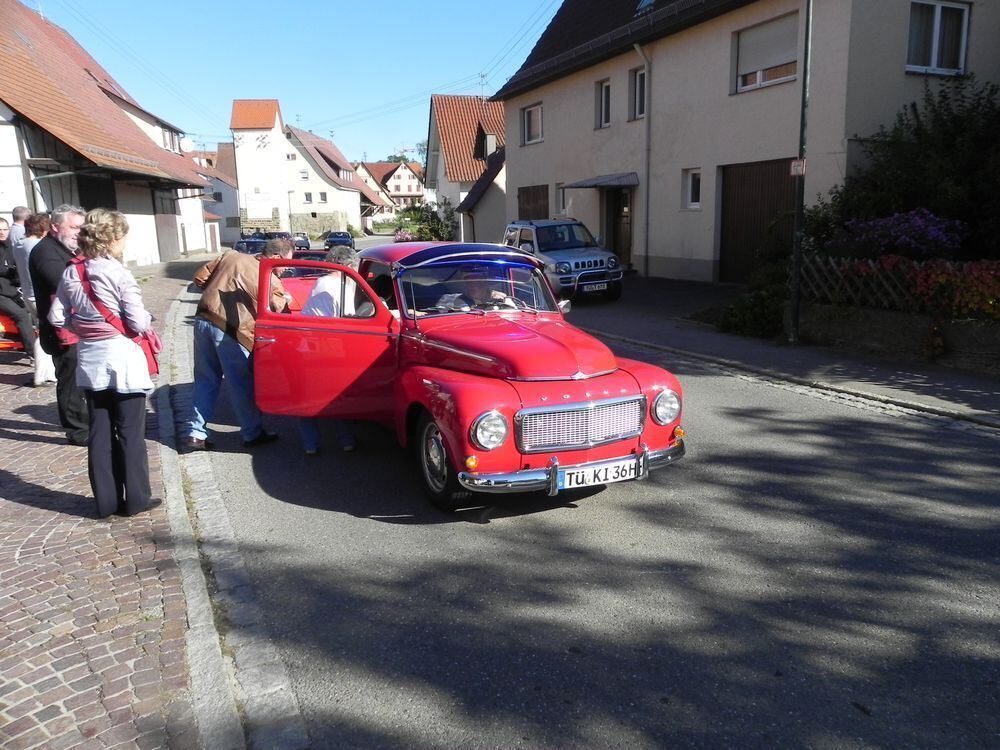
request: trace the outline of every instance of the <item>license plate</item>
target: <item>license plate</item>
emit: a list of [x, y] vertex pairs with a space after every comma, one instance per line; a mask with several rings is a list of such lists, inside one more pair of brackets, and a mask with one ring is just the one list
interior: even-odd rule
[[560, 469], [558, 475], [558, 489], [564, 489], [607, 484], [636, 479], [639, 473], [639, 461], [635, 458], [627, 458], [615, 461], [587, 467]]
[[607, 290], [608, 286], [607, 283], [593, 283], [591, 284], [585, 284], [581, 287], [583, 292], [587, 292], [600, 291]]

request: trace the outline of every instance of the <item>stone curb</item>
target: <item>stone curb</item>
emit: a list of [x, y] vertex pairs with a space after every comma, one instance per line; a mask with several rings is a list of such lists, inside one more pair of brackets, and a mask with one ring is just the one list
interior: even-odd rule
[[[222, 647], [232, 690], [229, 700], [239, 706], [247, 747], [274, 750], [299, 750], [310, 747], [304, 720], [284, 664], [264, 622], [256, 590], [246, 569], [213, 468], [210, 454], [197, 452], [179, 457], [180, 471], [186, 481], [186, 494], [200, 542], [200, 555], [210, 577], [213, 591], [206, 617], [213, 618], [213, 606], [222, 631]], [[191, 381], [193, 367], [188, 344], [172, 346], [171, 380]], [[183, 292], [171, 307], [167, 323], [173, 345], [175, 331], [184, 330], [181, 303], [197, 301], [197, 293]], [[178, 396], [171, 384], [171, 396]], [[211, 749], [223, 746], [209, 743]]]
[[192, 704], [202, 746], [206, 748], [229, 750], [242, 750], [245, 746], [243, 731], [234, 699], [230, 690], [218, 632], [216, 628], [206, 582], [201, 566], [196, 539], [187, 510], [186, 501], [175, 444], [174, 415], [170, 397], [169, 383], [173, 360], [174, 328], [172, 324], [178, 304], [176, 300], [171, 304], [164, 333], [164, 347], [161, 356], [161, 370], [156, 398], [160, 441], [160, 456], [168, 517], [174, 542], [175, 558], [180, 569], [183, 589], [187, 605], [188, 628], [186, 639]]
[[590, 328], [582, 328], [587, 332], [602, 339], [649, 348], [747, 372], [756, 375], [783, 381], [798, 385], [915, 411], [995, 429], [1000, 429], [1000, 421], [968, 414], [959, 411], [930, 406], [916, 402], [884, 396], [865, 391], [798, 377], [776, 370], [758, 367], [741, 362], [627, 337]]

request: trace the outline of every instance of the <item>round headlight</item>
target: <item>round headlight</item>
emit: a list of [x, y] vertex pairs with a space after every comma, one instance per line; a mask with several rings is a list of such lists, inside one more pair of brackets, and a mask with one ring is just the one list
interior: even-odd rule
[[677, 419], [681, 411], [681, 399], [677, 393], [669, 389], [665, 389], [658, 394], [654, 399], [651, 408], [651, 416], [659, 425], [667, 425]]
[[570, 263], [563, 261], [555, 264], [555, 269], [556, 273], [563, 274], [567, 274], [572, 271], [572, 267]]
[[508, 423], [505, 417], [495, 409], [478, 416], [472, 425], [471, 434], [472, 441], [480, 448], [484, 450], [492, 450], [503, 444], [508, 434]]
[[619, 259], [613, 255], [608, 258], [607, 263], [607, 267], [610, 269], [616, 269], [619, 265]]

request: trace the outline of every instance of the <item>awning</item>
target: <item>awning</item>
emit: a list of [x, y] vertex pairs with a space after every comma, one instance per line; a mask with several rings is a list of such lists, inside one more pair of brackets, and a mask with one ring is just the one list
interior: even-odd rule
[[639, 184], [639, 179], [636, 172], [625, 172], [598, 176], [563, 185], [562, 188], [591, 188], [614, 187], [637, 187]]

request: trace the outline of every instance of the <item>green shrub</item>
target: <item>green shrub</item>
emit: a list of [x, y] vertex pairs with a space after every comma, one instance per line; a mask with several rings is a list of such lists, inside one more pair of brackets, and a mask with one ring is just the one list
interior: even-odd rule
[[718, 322], [718, 327], [724, 332], [757, 337], [772, 338], [783, 333], [783, 318], [785, 302], [787, 297], [787, 286], [783, 283], [764, 287], [744, 294], [734, 300], [723, 310]]

